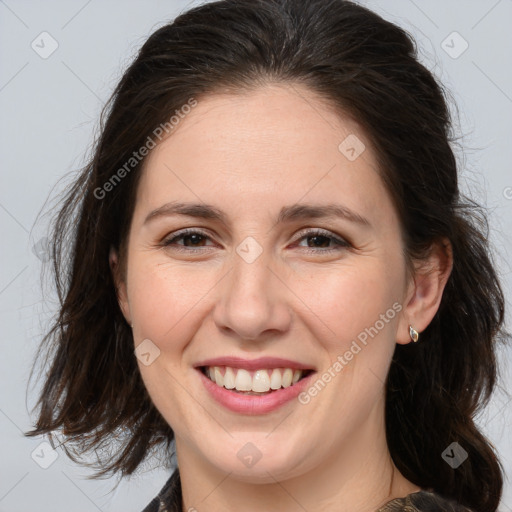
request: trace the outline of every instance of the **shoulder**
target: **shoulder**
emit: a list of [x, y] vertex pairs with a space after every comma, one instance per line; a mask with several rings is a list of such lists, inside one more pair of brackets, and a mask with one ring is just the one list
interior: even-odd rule
[[474, 512], [474, 511], [452, 500], [433, 492], [423, 491], [410, 494], [403, 498], [398, 498], [391, 501], [377, 511], [379, 512]]
[[167, 481], [156, 497], [146, 506], [142, 512], [181, 512], [182, 508], [181, 507], [181, 485], [179, 471], [176, 469], [172, 475]]

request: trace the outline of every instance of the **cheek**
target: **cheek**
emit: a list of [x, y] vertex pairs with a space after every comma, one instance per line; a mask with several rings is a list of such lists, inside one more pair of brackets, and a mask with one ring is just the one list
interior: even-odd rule
[[397, 319], [402, 306], [398, 301], [397, 282], [390, 274], [391, 259], [384, 266], [370, 257], [365, 263], [341, 268], [335, 272], [317, 272], [314, 278], [304, 282], [297, 294], [304, 294], [310, 312], [305, 313], [305, 318], [309, 319], [309, 330], [314, 334], [315, 342], [326, 352], [329, 361], [321, 378], [327, 385], [330, 398], [325, 400], [334, 416], [344, 417], [349, 410], [354, 416], [353, 421], [361, 421], [360, 415], [366, 414], [381, 395], [395, 346]]
[[[395, 324], [397, 306], [393, 310], [393, 305], [399, 297], [398, 288], [400, 284], [396, 276], [390, 274], [391, 260], [386, 266], [370, 258], [365, 261], [355, 264], [340, 265], [336, 268], [322, 268], [306, 279], [296, 279], [290, 286], [305, 305], [303, 318], [309, 318], [324, 334], [321, 338], [328, 347], [329, 351], [342, 349], [360, 334], [365, 332], [377, 322], [377, 330], [387, 332]], [[381, 321], [381, 315], [386, 317]]]
[[134, 324], [136, 339], [150, 338], [161, 350], [178, 350], [194, 334], [189, 332], [194, 319], [203, 310], [207, 292], [215, 285], [217, 273], [212, 269], [194, 268], [192, 264], [184, 265], [170, 263], [161, 257], [148, 257], [143, 256], [132, 258], [132, 264], [128, 272], [128, 288], [130, 307]]
[[158, 259], [142, 254], [132, 258], [132, 267], [128, 269], [128, 287], [131, 311], [134, 324], [134, 342], [137, 347], [144, 340], [150, 340], [159, 350], [158, 356], [149, 366], [138, 361], [139, 369], [146, 388], [154, 404], [169, 424], [179, 428], [181, 418], [186, 418], [190, 413], [189, 394], [183, 392], [183, 381], [185, 366], [183, 355], [187, 346], [193, 338], [204, 315], [203, 304], [205, 293], [214, 283], [204, 282], [205, 272], [200, 275], [189, 266], [170, 265], [161, 255]]

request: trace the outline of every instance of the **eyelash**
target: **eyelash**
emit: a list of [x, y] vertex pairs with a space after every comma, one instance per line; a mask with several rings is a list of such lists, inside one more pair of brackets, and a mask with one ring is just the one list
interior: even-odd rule
[[[295, 242], [299, 242], [304, 239], [317, 236], [329, 239], [336, 243], [337, 248], [320, 249], [308, 248], [307, 253], [314, 253], [329, 254], [335, 252], [351, 247], [350, 243], [342, 238], [335, 235], [332, 232], [321, 229], [313, 229], [308, 231], [302, 232], [300, 237]], [[161, 245], [166, 248], [168, 248], [178, 240], [191, 235], [199, 235], [210, 240], [210, 236], [205, 232], [195, 229], [185, 229], [176, 233], [170, 238], [164, 240]], [[195, 248], [186, 248], [183, 246], [175, 246], [171, 249], [183, 252], [188, 252], [192, 251], [197, 252], [202, 251], [203, 247]]]

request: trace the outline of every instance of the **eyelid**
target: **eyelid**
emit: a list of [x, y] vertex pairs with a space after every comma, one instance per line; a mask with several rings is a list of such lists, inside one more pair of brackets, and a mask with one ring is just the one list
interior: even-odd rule
[[161, 245], [166, 246], [170, 244], [174, 239], [178, 238], [193, 234], [198, 234], [203, 236], [211, 240], [213, 238], [212, 234], [200, 228], [189, 227], [191, 228], [184, 228], [177, 231], [171, 233], [162, 240]]
[[307, 227], [302, 229], [296, 233], [296, 238], [302, 238], [307, 235], [311, 236], [318, 235], [325, 236], [343, 242], [350, 243], [343, 236], [339, 235], [333, 231], [322, 228], [311, 227]]

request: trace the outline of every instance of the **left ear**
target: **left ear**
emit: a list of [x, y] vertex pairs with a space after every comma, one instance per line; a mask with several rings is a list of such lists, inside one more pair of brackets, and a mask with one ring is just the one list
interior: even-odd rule
[[421, 332], [426, 329], [438, 311], [444, 289], [453, 268], [453, 252], [451, 244], [447, 238], [443, 239], [433, 244], [428, 258], [416, 266], [416, 270], [409, 284], [407, 293], [398, 327], [396, 343], [406, 344], [412, 341], [409, 332], [409, 324], [420, 334], [421, 341]]

